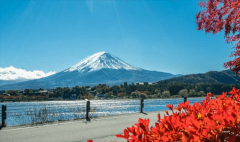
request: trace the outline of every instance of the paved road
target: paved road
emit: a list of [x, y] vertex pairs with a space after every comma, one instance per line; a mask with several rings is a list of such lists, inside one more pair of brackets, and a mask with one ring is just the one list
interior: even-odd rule
[[0, 130], [0, 142], [85, 142], [91, 138], [94, 142], [126, 142], [126, 140], [122, 138], [118, 138], [114, 135], [119, 134], [123, 134], [124, 129], [133, 125], [138, 122], [138, 118], [143, 118], [141, 119], [150, 118], [150, 123], [149, 127], [154, 126], [157, 121], [157, 114], [160, 113], [162, 118], [165, 112], [161, 111], [157, 111], [155, 112], [147, 112], [146, 114], [140, 113], [125, 114], [121, 115], [109, 116], [94, 118], [90, 121], [82, 120], [71, 121], [58, 123], [39, 126], [29, 127], [7, 127]]

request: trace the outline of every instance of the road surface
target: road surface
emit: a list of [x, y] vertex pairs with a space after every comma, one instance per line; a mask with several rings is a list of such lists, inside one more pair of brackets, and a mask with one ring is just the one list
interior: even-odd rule
[[123, 130], [133, 125], [138, 122], [138, 118], [143, 118], [141, 119], [149, 118], [150, 122], [149, 127], [154, 126], [157, 121], [157, 114], [160, 113], [162, 118], [165, 113], [164, 111], [154, 111], [156, 112], [138, 113], [124, 114], [112, 116], [109, 116], [93, 118], [89, 121], [84, 120], [86, 119], [81, 120], [69, 121], [50, 124], [37, 126], [27, 127], [8, 127], [0, 129], [0, 142], [85, 142], [91, 139], [95, 142], [128, 142], [122, 138], [118, 138], [114, 135], [119, 134], [123, 134]]

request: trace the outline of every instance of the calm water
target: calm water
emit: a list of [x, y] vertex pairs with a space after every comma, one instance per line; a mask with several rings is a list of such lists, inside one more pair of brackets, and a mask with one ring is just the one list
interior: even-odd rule
[[[0, 105], [7, 105], [7, 117], [6, 122], [7, 126], [11, 126], [24, 124], [28, 124], [45, 121], [52, 121], [65, 120], [82, 118], [86, 118], [86, 103], [85, 99], [80, 101], [57, 101], [35, 102], [22, 102], [0, 103]], [[95, 110], [94, 112], [90, 112], [89, 116], [94, 117], [108, 115], [113, 115], [131, 113], [140, 113], [140, 100], [90, 100], [90, 104], [91, 110]], [[183, 102], [183, 98], [178, 99], [148, 99], [144, 100], [144, 105], [143, 112], [146, 112], [162, 110], [168, 110], [165, 104], [172, 104], [175, 108], [179, 103]], [[203, 98], [188, 98], [191, 105], [195, 102], [202, 102]], [[0, 118], [1, 123], [1, 116]], [[1, 115], [1, 110], [0, 114]]]

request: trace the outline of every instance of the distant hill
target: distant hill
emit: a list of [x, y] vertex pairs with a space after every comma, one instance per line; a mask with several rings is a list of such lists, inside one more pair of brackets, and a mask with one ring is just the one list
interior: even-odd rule
[[170, 82], [174, 82], [191, 83], [201, 83], [199, 82], [205, 83], [209, 82], [216, 83], [235, 84], [240, 84], [240, 77], [238, 77], [233, 71], [232, 73], [230, 69], [229, 70], [217, 71], [210, 71], [205, 73], [195, 74], [183, 75], [179, 77], [175, 77], [168, 79], [162, 80], [157, 83], [159, 83], [163, 81]]

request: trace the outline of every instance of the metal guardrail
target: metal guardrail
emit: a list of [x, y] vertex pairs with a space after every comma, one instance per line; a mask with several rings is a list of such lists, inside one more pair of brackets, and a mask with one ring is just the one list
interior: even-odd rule
[[141, 101], [140, 104], [140, 113], [143, 113], [144, 101], [144, 99], [139, 100]]
[[[54, 121], [54, 119], [52, 119], [58, 115], [57, 121], [62, 120], [67, 120], [65, 116], [68, 115], [74, 115], [74, 119], [78, 119], [80, 114], [80, 112], [81, 114], [85, 108], [86, 110], [86, 121], [90, 121], [90, 112], [91, 112], [95, 111], [94, 110], [93, 108], [91, 111], [90, 102], [88, 99], [86, 102], [86, 107], [84, 107], [84, 104], [78, 105], [80, 104], [70, 104], [72, 103], [62, 104], [46, 105], [42, 104], [37, 106], [35, 105], [27, 105], [11, 106], [7, 108], [7, 106], [6, 105], [2, 105], [0, 112], [0, 114], [2, 122], [0, 126], [0, 130], [2, 127], [6, 127], [6, 123], [7, 115], [9, 117], [13, 116], [19, 118], [24, 116], [25, 117], [29, 117], [29, 119], [32, 119], [32, 124], [37, 124], [47, 122]], [[144, 99], [140, 99], [140, 113], [143, 113], [144, 103]], [[20, 110], [21, 106], [27, 107], [26, 109]], [[186, 102], [188, 97], [184, 97], [184, 102]], [[119, 106], [121, 109], [122, 107], [123, 106]], [[118, 107], [116, 104], [115, 107]]]
[[187, 97], [184, 97], [184, 102], [188, 101], [187, 100]]
[[89, 116], [90, 108], [90, 101], [88, 100], [86, 104], [86, 120], [89, 121], [90, 120]]
[[1, 128], [3, 127], [6, 127], [5, 121], [6, 117], [6, 105], [2, 105], [2, 112], [1, 110], [2, 114], [1, 112], [2, 118], [2, 122], [1, 125], [2, 123]]

